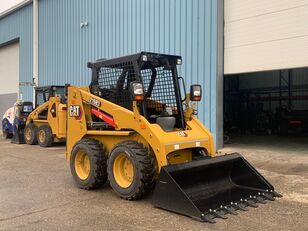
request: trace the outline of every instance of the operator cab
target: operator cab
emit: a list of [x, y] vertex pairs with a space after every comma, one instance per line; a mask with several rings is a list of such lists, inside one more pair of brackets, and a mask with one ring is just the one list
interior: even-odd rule
[[66, 87], [64, 86], [44, 86], [42, 87], [36, 87], [35, 90], [35, 106], [36, 108], [41, 105], [48, 101], [50, 97], [60, 97], [61, 103], [66, 103], [66, 95], [65, 97]]
[[136, 83], [140, 83], [142, 87], [138, 90], [145, 94], [142, 100], [137, 100], [137, 105], [140, 113], [151, 123], [157, 123], [166, 131], [171, 131], [175, 129], [184, 129], [185, 125], [183, 107], [183, 103], [185, 99], [185, 91], [183, 98], [181, 94], [179, 82], [184, 79], [178, 76], [177, 69], [177, 65], [181, 65], [182, 61], [181, 56], [169, 55], [145, 52], [135, 54], [118, 58], [97, 61], [93, 63], [88, 63], [88, 67], [92, 69], [92, 81], [90, 85], [90, 89], [91, 93], [112, 102], [129, 110], [133, 110], [133, 96], [131, 86]]
[[[61, 103], [66, 104], [67, 99], [66, 94], [66, 86], [56, 86], [52, 85], [54, 86], [48, 86], [36, 87], [35, 90], [35, 108], [36, 108], [47, 102], [50, 98], [51, 97], [59, 97]], [[39, 113], [39, 119], [45, 120], [47, 119], [48, 109], [47, 107], [46, 109]]]

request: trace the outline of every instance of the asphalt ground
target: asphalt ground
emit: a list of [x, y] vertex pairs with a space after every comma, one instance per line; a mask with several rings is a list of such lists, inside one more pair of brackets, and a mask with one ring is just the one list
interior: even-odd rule
[[301, 140], [285, 138], [256, 138], [242, 139], [240, 143], [234, 142], [221, 150], [221, 154], [237, 151], [242, 153], [247, 160], [252, 164], [274, 185], [276, 190], [284, 195], [284, 197], [245, 212], [241, 212], [237, 215], [228, 215], [228, 220], [216, 219], [216, 224], [202, 223], [183, 216], [155, 208], [151, 204], [151, 194], [141, 201], [126, 201], [118, 198], [112, 191], [109, 186], [93, 191], [85, 191], [77, 188], [71, 176], [69, 165], [65, 160], [65, 148], [62, 144], [49, 148], [43, 148], [36, 146], [10, 144], [9, 140], [0, 139], [0, 230], [169, 230], [287, 230], [308, 230], [308, 143], [306, 137]]

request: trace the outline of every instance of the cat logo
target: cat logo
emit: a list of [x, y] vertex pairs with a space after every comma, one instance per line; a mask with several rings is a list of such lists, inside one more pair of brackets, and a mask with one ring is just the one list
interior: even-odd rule
[[70, 116], [71, 117], [80, 117], [80, 105], [71, 105], [69, 110]]

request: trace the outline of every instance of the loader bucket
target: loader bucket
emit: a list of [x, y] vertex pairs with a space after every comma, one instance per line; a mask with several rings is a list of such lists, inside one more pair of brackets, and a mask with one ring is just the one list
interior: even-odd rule
[[281, 195], [275, 192], [273, 186], [253, 167], [238, 153], [237, 153], [211, 158], [206, 158], [186, 163], [165, 166], [161, 170], [157, 184], [153, 195], [152, 202], [154, 206], [188, 216], [201, 221], [205, 221], [215, 223], [214, 218], [221, 218], [225, 219], [227, 214], [237, 214], [237, 210], [245, 211], [249, 207], [258, 207], [257, 203], [265, 203], [269, 200], [275, 200], [275, 197], [281, 197]]
[[15, 128], [11, 142], [11, 143], [18, 144], [25, 144], [24, 133], [24, 126], [20, 126], [22, 127]]

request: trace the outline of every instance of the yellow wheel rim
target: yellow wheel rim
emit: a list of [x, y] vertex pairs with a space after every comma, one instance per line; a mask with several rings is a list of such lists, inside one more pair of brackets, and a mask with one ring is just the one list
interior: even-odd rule
[[27, 128], [25, 132], [25, 136], [27, 140], [30, 140], [32, 135], [31, 133], [31, 129], [29, 128]]
[[90, 174], [90, 161], [89, 157], [85, 151], [83, 150], [79, 150], [76, 155], [75, 157], [74, 164], [75, 170], [77, 174], [78, 177], [82, 180], [84, 180], [88, 178]]
[[46, 135], [44, 131], [42, 130], [40, 130], [39, 133], [39, 139], [42, 144], [45, 140], [46, 136]]
[[116, 181], [119, 186], [123, 188], [127, 188], [132, 184], [134, 177], [134, 168], [132, 163], [128, 157], [124, 154], [119, 154], [114, 161], [113, 168], [113, 174]]

